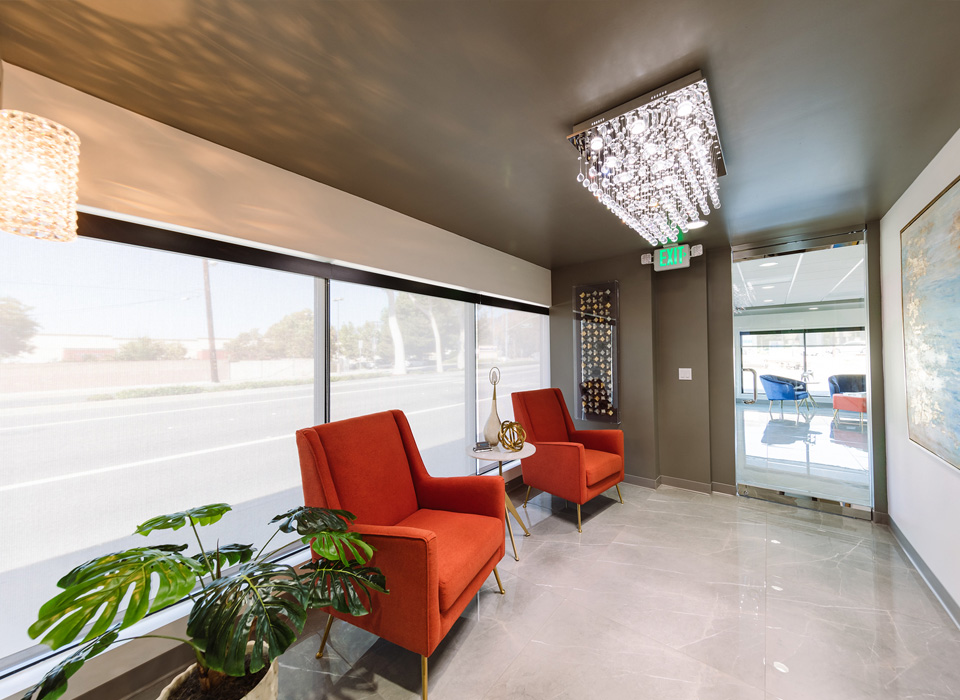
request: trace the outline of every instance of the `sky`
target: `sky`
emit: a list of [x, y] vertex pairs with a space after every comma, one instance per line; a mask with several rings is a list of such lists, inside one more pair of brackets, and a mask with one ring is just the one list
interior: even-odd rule
[[[81, 238], [69, 243], [42, 241], [4, 234], [0, 238], [0, 297], [12, 297], [32, 308], [30, 314], [40, 325], [41, 334], [105, 335], [124, 338], [146, 336], [158, 339], [186, 339], [206, 336], [206, 319], [201, 258], [123, 244]], [[262, 332], [288, 314], [314, 306], [314, 277], [226, 262], [210, 261], [210, 284], [216, 337], [230, 338], [255, 328]], [[335, 282], [331, 286], [331, 316], [333, 322], [361, 324], [368, 320], [378, 320], [387, 297], [382, 289]]]

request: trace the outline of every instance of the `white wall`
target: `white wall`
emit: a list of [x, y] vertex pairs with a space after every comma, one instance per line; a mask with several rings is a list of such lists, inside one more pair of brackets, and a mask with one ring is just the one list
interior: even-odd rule
[[81, 139], [79, 204], [85, 207], [151, 220], [303, 253], [322, 260], [340, 262], [538, 304], [550, 306], [550, 271], [389, 209], [182, 132], [10, 64], [3, 64], [3, 107], [34, 113], [54, 120], [74, 130]]
[[955, 601], [960, 601], [960, 471], [909, 440], [907, 429], [900, 263], [900, 230], [960, 173], [960, 132], [959, 130], [881, 220], [881, 252], [884, 374], [886, 412], [885, 417], [889, 514]]

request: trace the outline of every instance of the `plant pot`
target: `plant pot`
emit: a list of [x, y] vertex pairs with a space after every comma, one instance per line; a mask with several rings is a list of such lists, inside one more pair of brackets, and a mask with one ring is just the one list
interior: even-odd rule
[[[278, 669], [279, 663], [276, 658], [271, 664], [266, 674], [256, 686], [243, 696], [243, 700], [277, 700], [278, 694]], [[196, 669], [197, 665], [193, 664], [173, 679], [163, 690], [157, 700], [168, 700], [181, 684], [185, 682]]]

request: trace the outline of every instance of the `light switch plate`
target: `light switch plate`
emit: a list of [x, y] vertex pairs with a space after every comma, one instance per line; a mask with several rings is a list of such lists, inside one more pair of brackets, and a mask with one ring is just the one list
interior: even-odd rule
[[692, 380], [692, 368], [679, 368], [679, 380]]

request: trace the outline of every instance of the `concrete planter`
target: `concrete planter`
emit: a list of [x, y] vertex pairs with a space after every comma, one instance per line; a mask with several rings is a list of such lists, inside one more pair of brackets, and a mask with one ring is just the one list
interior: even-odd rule
[[[274, 660], [270, 666], [266, 674], [261, 680], [250, 692], [243, 696], [243, 700], [277, 700], [278, 694], [278, 660]], [[174, 692], [196, 669], [196, 664], [193, 664], [180, 674], [175, 677], [163, 690], [157, 700], [168, 700]]]

